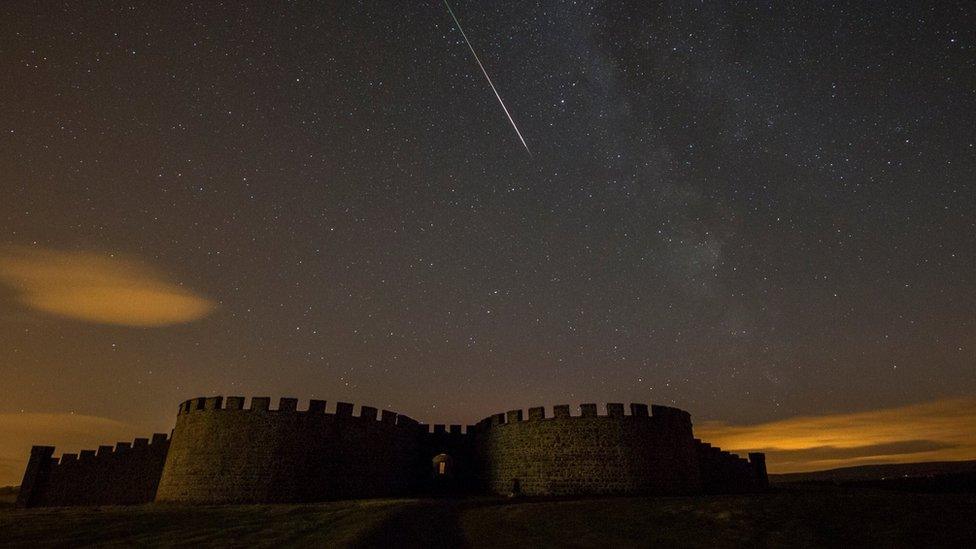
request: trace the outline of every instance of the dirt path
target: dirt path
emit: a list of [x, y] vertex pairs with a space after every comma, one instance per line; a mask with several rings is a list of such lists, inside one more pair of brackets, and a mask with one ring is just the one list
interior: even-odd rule
[[461, 548], [470, 546], [460, 525], [460, 518], [463, 504], [453, 500], [435, 500], [420, 502], [407, 506], [395, 512], [386, 520], [352, 546], [360, 548], [385, 547]]

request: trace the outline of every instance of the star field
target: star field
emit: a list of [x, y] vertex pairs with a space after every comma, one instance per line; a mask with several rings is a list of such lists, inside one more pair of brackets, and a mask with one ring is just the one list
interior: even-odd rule
[[205, 394], [296, 396], [387, 406], [429, 422], [470, 422], [511, 407], [605, 401], [676, 404], [703, 420], [750, 422], [901, 406], [976, 392], [976, 239], [976, 26], [968, 3], [853, 5], [729, 3], [487, 2], [456, 0], [451, 3], [533, 153], [527, 156], [442, 3], [351, 2], [259, 4], [4, 4], [0, 12], [0, 243], [11, 246], [136, 257], [214, 303], [213, 313], [190, 322], [159, 328], [137, 328], [50, 317], [26, 309], [0, 291], [0, 371], [6, 387], [0, 411], [78, 413], [166, 427], [182, 399]]

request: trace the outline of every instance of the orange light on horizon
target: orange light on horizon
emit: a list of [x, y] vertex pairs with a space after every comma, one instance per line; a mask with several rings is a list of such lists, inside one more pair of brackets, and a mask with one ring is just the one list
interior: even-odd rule
[[751, 425], [730, 425], [719, 422], [706, 422], [695, 426], [696, 435], [703, 440], [734, 452], [761, 451], [767, 453], [767, 466], [772, 473], [800, 472], [866, 464], [976, 459], [976, 397], [962, 397], [863, 412], [831, 414], [820, 416], [804, 416]]

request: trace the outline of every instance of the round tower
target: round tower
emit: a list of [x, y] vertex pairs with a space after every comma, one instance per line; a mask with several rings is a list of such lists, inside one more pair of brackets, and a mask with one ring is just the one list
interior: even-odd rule
[[270, 409], [270, 398], [254, 397], [246, 409], [244, 397], [202, 397], [186, 401], [180, 405], [175, 428], [155, 501], [218, 503], [288, 502], [401, 495], [411, 492], [428, 468], [419, 458], [423, 427], [408, 417], [384, 410], [378, 419], [376, 408], [361, 406], [359, 416], [353, 416], [354, 405], [338, 402], [333, 413], [326, 413], [326, 401], [312, 400], [306, 410], [297, 410], [297, 399], [282, 398], [277, 409]]
[[653, 493], [679, 494], [697, 492], [700, 488], [699, 471], [690, 415], [676, 408], [653, 405], [650, 410], [646, 404], [630, 404], [630, 414], [625, 414], [624, 405], [619, 403], [606, 404], [606, 415], [599, 415], [596, 404], [579, 405], [579, 415], [572, 415], [568, 405], [554, 406], [552, 417], [546, 417], [545, 407], [529, 408], [527, 418], [520, 409], [490, 416], [476, 425], [474, 439], [482, 469], [482, 481], [489, 492], [496, 494], [531, 495], [622, 494]]

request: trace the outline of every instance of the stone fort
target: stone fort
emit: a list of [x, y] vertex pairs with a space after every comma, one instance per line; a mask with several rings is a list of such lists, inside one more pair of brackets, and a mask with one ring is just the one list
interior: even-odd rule
[[338, 402], [330, 412], [325, 401], [313, 400], [301, 411], [295, 398], [282, 398], [273, 410], [270, 398], [218, 397], [193, 398], [180, 404], [172, 435], [161, 434], [55, 458], [52, 446], [33, 446], [18, 498], [20, 506], [135, 504], [151, 502], [232, 503], [307, 502], [337, 499], [444, 494], [479, 494], [549, 496], [612, 494], [688, 494], [757, 491], [768, 486], [764, 453], [750, 453], [747, 460], [695, 439], [689, 413], [674, 407], [610, 403], [601, 411], [596, 404], [582, 404], [573, 411], [568, 405], [530, 408], [492, 415], [473, 425], [426, 425], [394, 412], [361, 405], [356, 416], [354, 404]]

